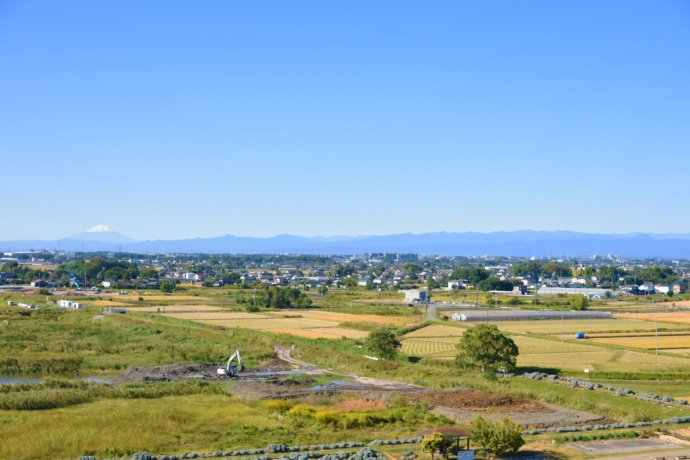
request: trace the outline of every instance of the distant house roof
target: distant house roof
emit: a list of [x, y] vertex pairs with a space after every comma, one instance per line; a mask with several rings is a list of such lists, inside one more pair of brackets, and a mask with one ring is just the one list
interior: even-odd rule
[[470, 432], [466, 430], [460, 428], [454, 427], [438, 427], [434, 428], [415, 432], [418, 436], [429, 436], [438, 433], [445, 435], [452, 435], [458, 437], [470, 437]]

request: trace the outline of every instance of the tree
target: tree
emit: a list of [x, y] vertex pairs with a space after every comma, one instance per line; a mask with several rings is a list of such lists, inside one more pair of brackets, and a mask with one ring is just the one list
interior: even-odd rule
[[140, 270], [139, 275], [142, 278], [157, 278], [158, 276], [158, 271], [153, 268], [144, 268]]
[[490, 418], [479, 415], [472, 420], [472, 428], [470, 429], [472, 441], [487, 449], [491, 449], [494, 456], [500, 456], [507, 452], [512, 452], [516, 451], [525, 444], [521, 434], [523, 428], [518, 424], [513, 422], [511, 418], [507, 417], [502, 417], [498, 420], [493, 420]]
[[508, 280], [502, 280], [497, 277], [490, 277], [486, 279], [479, 282], [477, 286], [480, 290], [487, 291], [493, 290], [504, 291], [512, 291], [513, 287], [513, 283]]
[[455, 437], [452, 435], [444, 435], [440, 433], [434, 433], [433, 435], [427, 436], [423, 439], [422, 444], [423, 449], [431, 454], [432, 460], [433, 460], [435, 452], [438, 451], [447, 458], [450, 450], [455, 443]]
[[175, 287], [175, 283], [173, 282], [161, 282], [159, 285], [160, 290], [164, 293], [171, 293], [173, 292]]
[[499, 331], [496, 325], [490, 325], [479, 324], [465, 331], [457, 347], [460, 352], [455, 359], [456, 364], [463, 367], [474, 367], [481, 366], [482, 372], [484, 372], [487, 366], [503, 366], [508, 370], [514, 369], [516, 364], [516, 359], [519, 353], [518, 348], [512, 339], [508, 338]]
[[382, 358], [391, 359], [395, 357], [397, 350], [401, 347], [401, 343], [396, 338], [395, 334], [389, 329], [377, 329], [371, 332], [365, 340], [365, 345], [370, 352]]
[[437, 289], [440, 287], [438, 283], [436, 282], [432, 276], [429, 276], [427, 283], [427, 288], [430, 292], [433, 289]]
[[587, 309], [587, 306], [588, 302], [586, 297], [582, 294], [578, 294], [575, 298], [573, 304], [573, 308], [576, 310], [582, 311]]
[[317, 292], [321, 295], [325, 295], [328, 291], [328, 287], [324, 286], [319, 286], [321, 287], [317, 288]]

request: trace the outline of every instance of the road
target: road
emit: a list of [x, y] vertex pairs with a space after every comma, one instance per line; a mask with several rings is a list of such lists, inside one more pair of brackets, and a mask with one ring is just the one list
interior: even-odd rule
[[278, 358], [282, 360], [299, 366], [299, 371], [309, 375], [318, 375], [331, 372], [350, 377], [356, 383], [363, 385], [378, 387], [383, 390], [412, 391], [422, 391], [427, 389], [420, 386], [386, 379], [370, 377], [363, 377], [350, 373], [330, 370], [325, 368], [320, 368], [312, 364], [300, 361], [292, 357], [290, 348], [282, 346], [274, 346]]

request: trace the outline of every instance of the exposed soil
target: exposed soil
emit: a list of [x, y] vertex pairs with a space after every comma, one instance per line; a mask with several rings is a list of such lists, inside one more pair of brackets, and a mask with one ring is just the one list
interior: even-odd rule
[[499, 413], [508, 412], [544, 412], [549, 411], [544, 405], [540, 403], [498, 394], [487, 393], [479, 390], [470, 390], [462, 388], [458, 388], [451, 391], [443, 392], [422, 392], [409, 395], [410, 402], [416, 403], [422, 400], [427, 400], [431, 405], [438, 406], [444, 406], [449, 408], [470, 411], [484, 412], [489, 406]]
[[[573, 410], [553, 405], [463, 388], [456, 388], [450, 391], [438, 392], [428, 392], [418, 386], [384, 379], [346, 374], [351, 381], [335, 381], [327, 385], [317, 385], [315, 380], [308, 376], [296, 377], [289, 375], [297, 372], [317, 377], [329, 371], [292, 358], [289, 348], [276, 347], [278, 358], [261, 366], [244, 370], [236, 376], [219, 375], [216, 370], [226, 364], [176, 364], [150, 367], [134, 366], [112, 380], [114, 383], [176, 381], [191, 379], [236, 382], [226, 388], [229, 393], [241, 396], [248, 400], [265, 399], [307, 399], [315, 401], [326, 401], [332, 397], [345, 394], [356, 395], [362, 403], [362, 407], [382, 408], [396, 395], [403, 394], [414, 404], [426, 399], [430, 405], [430, 412], [448, 417], [462, 423], [471, 421], [478, 413], [492, 407], [495, 412], [491, 417], [510, 416], [516, 422], [526, 426], [544, 427], [580, 425], [603, 421], [603, 417], [591, 413]], [[351, 408], [346, 405], [341, 410]]]
[[251, 378], [260, 375], [275, 375], [284, 372], [292, 372], [284, 361], [274, 360], [264, 366], [245, 369], [236, 376], [219, 375], [216, 370], [221, 367], [225, 367], [225, 363], [207, 363], [203, 364], [193, 363], [187, 363], [158, 366], [131, 366], [123, 373], [111, 380], [116, 384], [139, 382], [144, 383], [178, 381], [190, 379], [222, 381], [229, 381], [241, 378]]

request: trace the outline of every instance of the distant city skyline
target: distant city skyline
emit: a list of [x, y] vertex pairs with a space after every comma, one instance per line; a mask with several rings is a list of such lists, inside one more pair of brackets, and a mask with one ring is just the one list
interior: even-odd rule
[[689, 233], [686, 173], [690, 163], [690, 4], [682, 1], [483, 2], [309, 2], [236, 4], [214, 1], [198, 4], [165, 1], [104, 3], [68, 0], [54, 3], [9, 1], [0, 3], [0, 58], [5, 66], [0, 79], [0, 182], [3, 186], [0, 241], [66, 238], [100, 225], [139, 240], [199, 238], [227, 235], [265, 237], [286, 234], [303, 236], [386, 235], [403, 233], [562, 230], [592, 233]]

